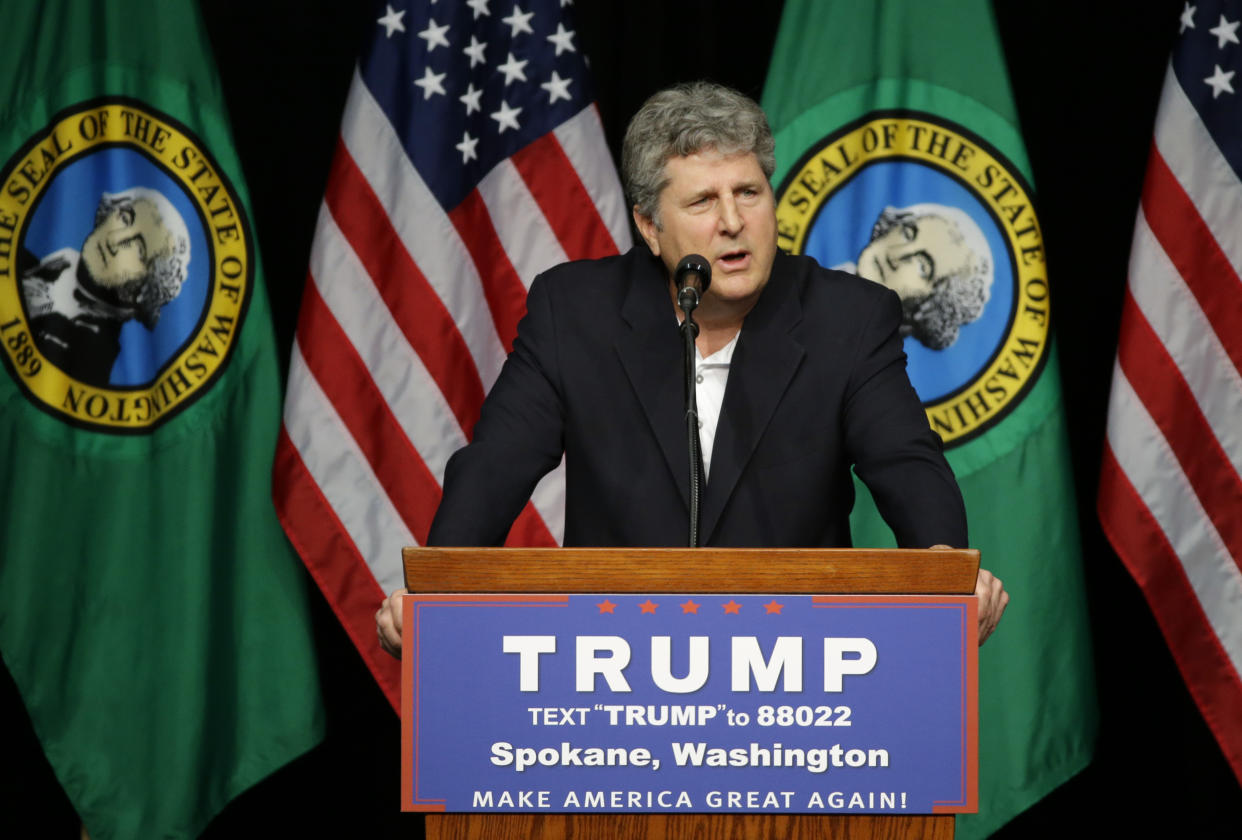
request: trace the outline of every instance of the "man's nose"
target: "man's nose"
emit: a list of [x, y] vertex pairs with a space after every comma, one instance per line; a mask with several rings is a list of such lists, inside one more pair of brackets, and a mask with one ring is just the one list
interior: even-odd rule
[[741, 230], [744, 224], [741, 214], [734, 198], [730, 195], [726, 195], [720, 203], [719, 226], [721, 232], [731, 236], [737, 235]]

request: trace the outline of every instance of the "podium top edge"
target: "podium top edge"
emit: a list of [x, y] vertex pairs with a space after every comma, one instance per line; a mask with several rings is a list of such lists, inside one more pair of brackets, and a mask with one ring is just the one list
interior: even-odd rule
[[526, 593], [631, 592], [753, 592], [831, 594], [972, 594], [979, 565], [979, 551], [972, 549], [778, 549], [712, 548], [461, 548], [411, 547], [403, 550], [407, 589], [413, 592], [514, 592]]

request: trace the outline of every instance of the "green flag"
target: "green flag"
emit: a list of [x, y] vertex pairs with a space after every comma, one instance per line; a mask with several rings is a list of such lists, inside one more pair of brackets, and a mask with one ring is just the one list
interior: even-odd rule
[[276, 520], [270, 496], [270, 476], [281, 398], [272, 328], [239, 162], [231, 146], [223, 99], [194, 3], [165, 0], [3, 0], [0, 9], [6, 36], [0, 60], [0, 460], [0, 647], [54, 771], [92, 837], [195, 837], [229, 799], [319, 742], [322, 716], [303, 574]]
[[[980, 652], [980, 814], [958, 818], [959, 837], [984, 837], [1084, 767], [1091, 758], [1097, 719], [1075, 509], [1057, 367], [1050, 338], [1050, 298], [1041, 233], [1032, 203], [1031, 179], [991, 10], [986, 0], [918, 0], [865, 3], [790, 0], [785, 7], [763, 102], [776, 137], [779, 245], [892, 287], [902, 297], [908, 371], [958, 478], [967, 505], [971, 543], [1013, 596], [1000, 628]], [[894, 540], [861, 485], [852, 521], [855, 545], [891, 545]]]

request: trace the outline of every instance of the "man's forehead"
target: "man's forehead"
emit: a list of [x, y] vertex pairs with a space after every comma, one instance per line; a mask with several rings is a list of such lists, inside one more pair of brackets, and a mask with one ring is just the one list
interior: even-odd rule
[[754, 152], [746, 151], [723, 154], [712, 147], [686, 155], [672, 156], [666, 160], [664, 170], [667, 181], [666, 186], [692, 190], [727, 182], [767, 181], [757, 157]]

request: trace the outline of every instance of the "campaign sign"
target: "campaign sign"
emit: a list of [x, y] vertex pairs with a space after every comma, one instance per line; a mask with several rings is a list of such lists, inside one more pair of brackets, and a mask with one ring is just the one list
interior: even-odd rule
[[404, 603], [403, 714], [403, 810], [460, 812], [624, 812], [947, 813], [976, 811], [976, 602], [968, 596], [614, 595], [409, 595]]

